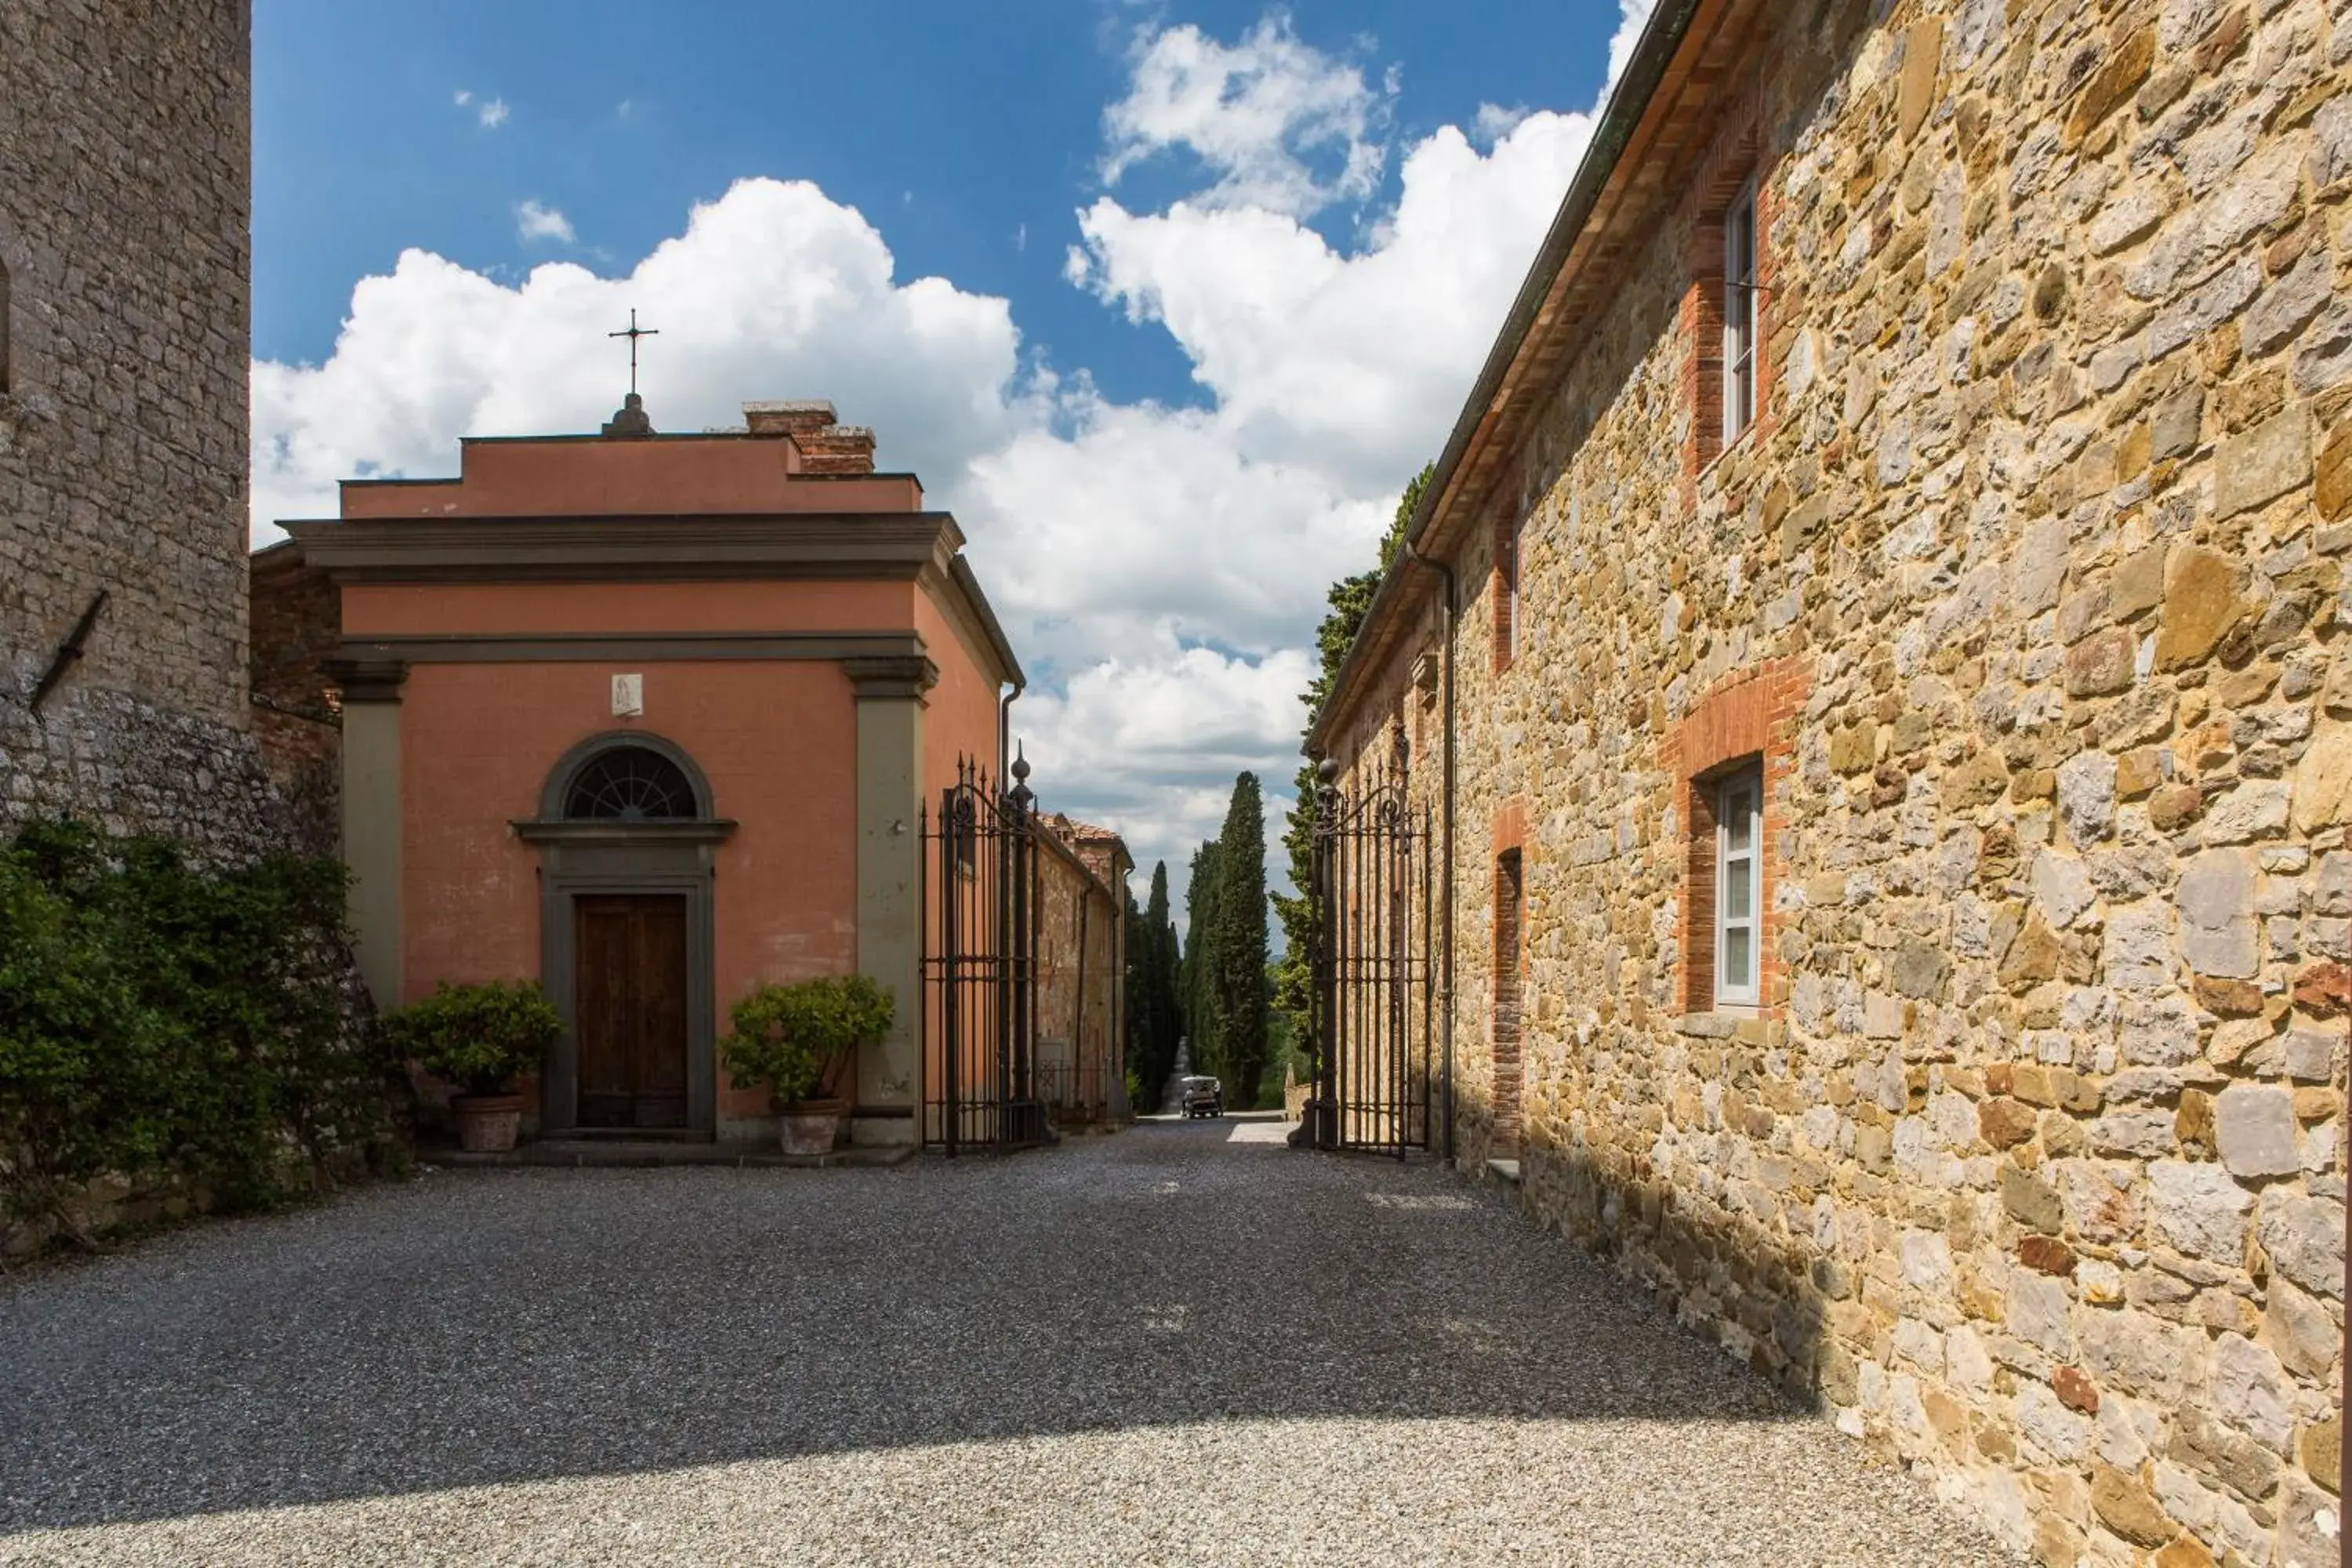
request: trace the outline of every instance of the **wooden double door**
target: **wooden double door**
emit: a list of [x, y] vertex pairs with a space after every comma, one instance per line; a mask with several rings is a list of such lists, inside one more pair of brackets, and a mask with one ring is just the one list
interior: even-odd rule
[[690, 1124], [688, 1102], [688, 974], [687, 899], [678, 895], [580, 895], [574, 900], [576, 945], [577, 1124], [584, 1128], [685, 1129]]

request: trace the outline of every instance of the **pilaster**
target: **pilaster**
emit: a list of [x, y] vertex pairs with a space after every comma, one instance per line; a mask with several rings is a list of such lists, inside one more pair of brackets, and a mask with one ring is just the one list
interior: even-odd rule
[[395, 1006], [402, 1001], [402, 816], [401, 691], [408, 668], [399, 661], [348, 660], [331, 667], [341, 688], [341, 856], [352, 879], [347, 907], [360, 973], [379, 1009]]
[[856, 692], [857, 968], [897, 998], [896, 1022], [887, 1038], [862, 1051], [856, 1066], [856, 1115], [851, 1127], [854, 1141], [864, 1143], [910, 1143], [918, 1138], [922, 963], [921, 817], [924, 694], [939, 677], [935, 665], [919, 657], [847, 659], [842, 664]]

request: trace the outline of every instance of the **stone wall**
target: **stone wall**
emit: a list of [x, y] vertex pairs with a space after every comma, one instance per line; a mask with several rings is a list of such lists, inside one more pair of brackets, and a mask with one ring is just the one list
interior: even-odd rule
[[1101, 873], [1116, 861], [1108, 849], [1118, 841], [1056, 815], [1041, 818], [1039, 868], [1039, 919], [1036, 971], [1036, 1054], [1042, 1093], [1063, 1122], [1106, 1120], [1125, 1111], [1120, 963], [1124, 899]]
[[[1891, 6], [1791, 5], [1757, 58], [1774, 70], [1723, 88], [1723, 142], [1760, 146], [1767, 356], [1763, 418], [1726, 453], [1692, 461], [1691, 364], [1706, 357], [1688, 286], [1711, 239], [1697, 195], [1669, 210], [1599, 313], [1518, 465], [1521, 588], [1512, 659], [1497, 668], [1491, 540], [1472, 542], [1461, 568], [1456, 1045], [1463, 1165], [1517, 1152], [1529, 1209], [1610, 1258], [1727, 1351], [1825, 1404], [1840, 1427], [1905, 1458], [2049, 1563], [2336, 1562], [2343, 1294], [2347, 964], [2352, 961], [2352, 7], [2313, 0], [1907, 0]], [[1765, 1004], [1743, 1013], [1685, 1006], [1691, 726], [1711, 700], [1770, 679], [1779, 717], [1757, 720], [1769, 782]], [[1489, 1039], [1495, 850], [1517, 820], [1526, 863], [1525, 1039], [1517, 1085], [1496, 1074]], [[1405, 666], [1437, 636], [1429, 623], [1372, 679], [1340, 756], [1384, 754], [1391, 718], [1424, 724]], [[1437, 799], [1435, 735], [1414, 747], [1415, 789]], [[1497, 1147], [1498, 1100], [1520, 1111], [1519, 1147]]]
[[328, 668], [341, 643], [340, 595], [325, 574], [300, 566], [289, 547], [281, 545], [253, 556], [250, 579], [250, 678], [253, 731], [267, 773], [283, 805], [282, 818], [289, 840], [306, 854], [336, 855], [341, 853], [341, 695]]
[[[75, 812], [119, 831], [161, 831], [233, 853], [268, 843], [268, 784], [247, 732], [246, 604], [249, 226], [249, 40], [247, 0], [194, 0], [163, 7], [60, 0], [0, 9], [0, 268], [5, 275], [5, 368], [0, 368], [0, 826], [37, 814]], [[101, 589], [108, 596], [85, 650], [35, 716], [28, 699], [73, 627]]]

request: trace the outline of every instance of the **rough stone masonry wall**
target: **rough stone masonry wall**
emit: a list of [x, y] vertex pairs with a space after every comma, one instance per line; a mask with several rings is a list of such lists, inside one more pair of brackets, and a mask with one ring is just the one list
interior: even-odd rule
[[341, 693], [327, 667], [341, 644], [340, 594], [326, 574], [299, 565], [284, 548], [261, 552], [252, 559], [249, 606], [251, 706], [254, 738], [282, 807], [280, 818], [289, 843], [304, 852], [322, 856], [341, 853]]
[[[1523, 454], [1523, 589], [1515, 661], [1495, 670], [1486, 542], [1462, 563], [1458, 1027], [1465, 1164], [1481, 1161], [1496, 1093], [1487, 1056], [1494, 824], [1523, 814], [1528, 888], [1524, 1198], [1749, 1363], [1826, 1401], [1841, 1427], [1904, 1456], [2049, 1563], [2335, 1563], [2341, 1378], [2347, 961], [2351, 961], [2352, 552], [2352, 5], [2313, 0], [1908, 0], [1894, 6], [1790, 5], [1750, 113], [1763, 146], [1769, 401], [1763, 424], [1696, 479], [1685, 478], [1695, 207], [1665, 216]], [[1768, 668], [1793, 670], [1766, 893], [1779, 985], [1752, 1016], [1683, 1010], [1684, 724], [1701, 701]]]
[[[1068, 1118], [1101, 1116], [1121, 1097], [1114, 1074], [1112, 1001], [1117, 994], [1117, 924], [1124, 911], [1075, 847], [1060, 853], [1042, 844], [1037, 856], [1040, 900], [1035, 994], [1037, 1056], [1043, 1094]], [[1039, 831], [1055, 833], [1050, 816]]]
[[[164, 6], [54, 0], [0, 8], [0, 261], [7, 273], [7, 364], [0, 395], [0, 826], [39, 813], [77, 812], [118, 831], [159, 831], [234, 853], [266, 844], [270, 789], [247, 732], [246, 605], [249, 227], [249, 29], [247, 0], [187, 0]], [[35, 718], [26, 706], [33, 688], [99, 589], [110, 595], [82, 658]]]

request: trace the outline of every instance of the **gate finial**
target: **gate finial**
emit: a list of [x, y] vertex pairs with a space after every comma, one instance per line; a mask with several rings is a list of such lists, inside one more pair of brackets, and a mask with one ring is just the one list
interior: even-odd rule
[[1016, 742], [1016, 757], [1010, 769], [1015, 783], [1008, 796], [1024, 812], [1035, 799], [1034, 794], [1026, 784], [1032, 770], [1025, 759], [1025, 743]]

